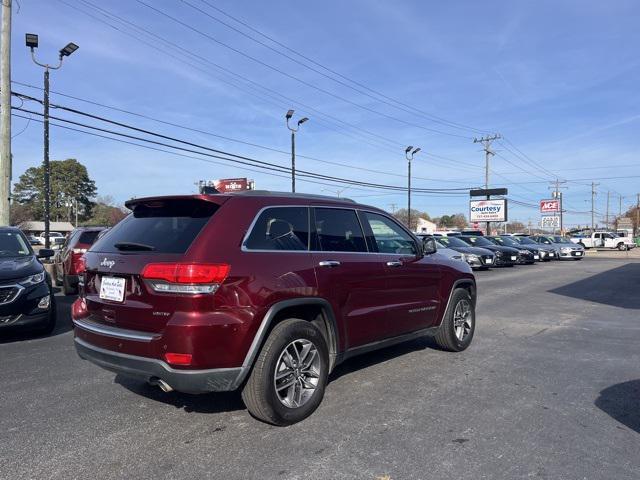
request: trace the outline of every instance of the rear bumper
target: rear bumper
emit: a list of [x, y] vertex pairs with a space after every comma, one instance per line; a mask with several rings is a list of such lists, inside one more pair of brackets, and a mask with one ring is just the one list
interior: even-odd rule
[[87, 360], [107, 370], [130, 377], [153, 383], [160, 379], [164, 381], [175, 390], [186, 393], [201, 393], [236, 390], [244, 377], [244, 367], [200, 370], [180, 370], [170, 367], [167, 363], [160, 360], [115, 352], [97, 347], [81, 339], [76, 337], [75, 342], [76, 350], [81, 359]]

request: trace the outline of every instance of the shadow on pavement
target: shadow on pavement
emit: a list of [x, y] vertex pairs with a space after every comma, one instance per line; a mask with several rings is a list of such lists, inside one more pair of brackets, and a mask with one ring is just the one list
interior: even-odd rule
[[640, 411], [639, 407], [640, 401], [640, 380], [634, 380], [613, 385], [601, 391], [599, 397], [595, 400], [595, 405], [610, 416], [635, 432], [640, 433]]
[[166, 393], [156, 386], [118, 374], [115, 378], [115, 382], [132, 392], [151, 400], [164, 403], [182, 409], [186, 412], [209, 413], [217, 413], [241, 410], [245, 409], [239, 391], [231, 392], [223, 392], [203, 394], [187, 394], [173, 391]]
[[556, 294], [617, 307], [632, 309], [640, 309], [640, 296], [638, 292], [640, 288], [640, 263], [630, 263], [619, 267], [591, 276], [549, 291]]
[[424, 350], [428, 348], [435, 349], [439, 348], [432, 337], [427, 336], [410, 341], [357, 356], [349, 359], [337, 366], [330, 375], [329, 379], [329, 383], [338, 379], [341, 377], [357, 371], [404, 355], [415, 351]]
[[[0, 343], [8, 343], [52, 337], [67, 333], [72, 329], [71, 312], [71, 305], [77, 297], [75, 296], [65, 296], [55, 295], [57, 314], [56, 326], [54, 330], [51, 334], [45, 336], [34, 331], [26, 330], [21, 330], [16, 327], [15, 329], [8, 327], [2, 331], [2, 338], [0, 338]], [[59, 292], [60, 288], [54, 287], [54, 292]]]

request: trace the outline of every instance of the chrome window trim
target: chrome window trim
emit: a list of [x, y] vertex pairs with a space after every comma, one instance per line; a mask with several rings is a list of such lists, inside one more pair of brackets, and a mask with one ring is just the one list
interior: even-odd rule
[[[370, 255], [382, 255], [387, 256], [392, 255], [402, 257], [412, 256], [408, 254], [385, 253], [368, 251], [363, 252], [328, 251], [324, 250], [312, 250], [310, 245], [311, 239], [311, 225], [309, 225], [309, 233], [308, 250], [287, 250], [265, 249], [248, 249], [245, 244], [260, 216], [265, 210], [272, 208], [305, 208], [309, 209], [309, 222], [311, 222], [311, 208], [325, 208], [351, 210], [355, 211], [359, 222], [361, 222], [359, 212], [366, 212], [381, 215], [387, 217], [398, 225], [406, 232], [415, 239], [415, 235], [400, 223], [384, 212], [377, 211], [367, 208], [360, 208], [353, 206], [311, 205], [287, 204], [283, 205], [279, 204], [262, 207], [255, 215], [241, 242], [241, 251], [245, 253], [282, 253], [282, 252], [299, 254], [322, 253], [361, 255], [365, 254]], [[363, 234], [365, 234], [364, 229], [360, 223]], [[365, 236], [365, 245], [366, 243], [366, 234]]]

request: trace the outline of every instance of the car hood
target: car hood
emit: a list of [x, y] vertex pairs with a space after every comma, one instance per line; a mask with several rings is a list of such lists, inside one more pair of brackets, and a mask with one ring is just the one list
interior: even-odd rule
[[16, 257], [4, 257], [0, 258], [0, 282], [4, 282], [25, 277], [39, 273], [43, 271], [43, 265], [37, 260], [35, 256], [31, 255], [30, 256]]
[[493, 253], [492, 251], [487, 249], [483, 247], [471, 247], [473, 246], [465, 247], [459, 247], [455, 246], [457, 247], [449, 247], [449, 248], [458, 252], [479, 255], [492, 255]]
[[493, 245], [491, 246], [482, 246], [481, 248], [493, 251], [494, 252], [500, 252], [511, 255], [518, 255], [520, 251], [516, 248], [503, 246]]

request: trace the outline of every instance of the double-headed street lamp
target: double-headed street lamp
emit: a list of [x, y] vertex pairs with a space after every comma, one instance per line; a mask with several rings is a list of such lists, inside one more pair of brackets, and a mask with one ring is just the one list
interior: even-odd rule
[[295, 134], [303, 123], [309, 120], [307, 117], [304, 117], [297, 122], [297, 126], [294, 128], [289, 125], [289, 121], [292, 117], [295, 111], [291, 109], [285, 114], [287, 128], [291, 131], [291, 162], [292, 188], [292, 192], [295, 192]]
[[49, 71], [58, 69], [61, 67], [64, 57], [69, 56], [79, 48], [75, 43], [69, 43], [59, 51], [59, 60], [57, 65], [51, 65], [38, 62], [35, 56], [35, 50], [38, 46], [38, 35], [27, 33], [25, 37], [27, 47], [30, 48], [32, 60], [37, 65], [44, 68], [44, 99], [43, 103], [44, 111], [44, 159], [43, 163], [44, 169], [44, 196], [45, 210], [44, 214], [45, 234], [45, 248], [50, 248], [50, 242], [49, 235], [50, 231], [50, 175], [49, 152]]
[[407, 226], [411, 231], [411, 163], [415, 154], [419, 152], [422, 148], [415, 148], [415, 150], [413, 146], [408, 146], [405, 150], [405, 155], [407, 159], [408, 163], [408, 202], [407, 213], [408, 217]]

